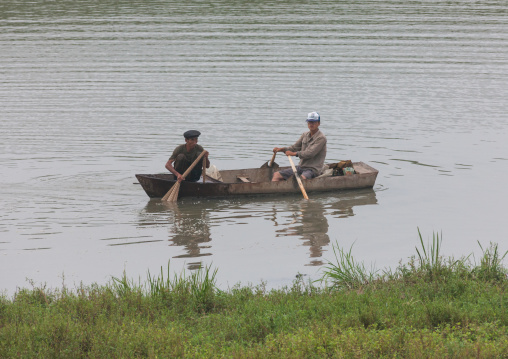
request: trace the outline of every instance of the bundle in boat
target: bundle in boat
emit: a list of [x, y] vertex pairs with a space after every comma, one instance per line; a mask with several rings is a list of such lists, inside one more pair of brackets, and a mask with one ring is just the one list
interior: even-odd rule
[[[176, 182], [171, 188], [164, 196], [162, 199], [162, 201], [172, 202], [176, 202], [178, 198], [178, 195], [180, 187], [180, 183], [181, 182], [177, 181]], [[207, 152], [203, 150], [201, 153], [185, 172], [182, 175], [183, 179], [187, 178], [186, 177], [199, 162]], [[206, 163], [204, 163], [204, 167], [206, 168]]]

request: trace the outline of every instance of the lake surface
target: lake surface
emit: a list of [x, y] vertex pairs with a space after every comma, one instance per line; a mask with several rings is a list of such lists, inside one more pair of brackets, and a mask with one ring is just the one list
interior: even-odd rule
[[[507, 251], [508, 147], [508, 11], [505, 1], [293, 1], [290, 5], [275, 1], [59, 1], [55, 2], [8, 0], [0, 2], [0, 290], [12, 295], [18, 287], [30, 287], [26, 278], [55, 287], [106, 282], [125, 271], [129, 277], [145, 279], [147, 271], [157, 273], [170, 262], [172, 271], [192, 270], [206, 264], [218, 269], [218, 284], [222, 287], [266, 281], [269, 288], [290, 285], [298, 273], [315, 280], [326, 262], [333, 259], [333, 245], [351, 248], [356, 259], [380, 268], [393, 267], [417, 252], [419, 227], [426, 241], [436, 232], [443, 236], [443, 256], [458, 256], [481, 253], [477, 240], [487, 247], [491, 240]], [[271, 148], [292, 144], [306, 130], [305, 115], [313, 110], [321, 113], [321, 129], [328, 139], [328, 163], [345, 159], [366, 162], [380, 171], [374, 189], [311, 195], [307, 203], [299, 195], [220, 200], [185, 199], [175, 209], [148, 198], [137, 182], [134, 173], [161, 173], [174, 147], [183, 142], [183, 132], [192, 128], [203, 132], [198, 142], [210, 152], [210, 161], [220, 169], [259, 167], [271, 158]], [[288, 165], [287, 157], [277, 156], [276, 163]]]

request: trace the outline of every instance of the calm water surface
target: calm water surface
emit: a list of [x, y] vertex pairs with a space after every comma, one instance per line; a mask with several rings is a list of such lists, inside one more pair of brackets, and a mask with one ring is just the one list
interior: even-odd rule
[[[131, 277], [144, 279], [147, 271], [156, 272], [170, 261], [173, 271], [191, 270], [205, 264], [218, 268], [219, 285], [226, 288], [239, 282], [258, 284], [264, 279], [271, 288], [290, 284], [298, 273], [318, 279], [322, 265], [333, 258], [332, 244], [353, 248], [354, 257], [381, 268], [393, 266], [415, 253], [418, 226], [427, 240], [435, 231], [444, 234], [443, 255], [460, 256], [479, 252], [478, 243], [498, 242], [502, 250], [508, 250], [506, 228], [508, 189], [508, 10], [504, 1], [348, 1], [292, 2], [290, 6], [274, 1], [111, 1], [55, 2], [6, 0], [0, 3], [0, 273], [0, 289], [12, 294], [19, 287], [27, 286], [26, 277], [53, 287], [106, 282], [125, 271]], [[187, 129], [201, 130], [200, 144], [209, 151], [212, 162], [220, 169], [258, 167], [271, 158], [272, 147], [292, 144], [305, 129], [306, 113], [318, 110], [322, 118], [321, 128], [328, 138], [328, 162], [346, 159], [366, 162], [380, 171], [375, 189], [312, 195], [308, 203], [296, 195], [226, 200], [184, 200], [175, 208], [147, 198], [133, 174], [165, 172], [164, 163]], [[285, 166], [288, 160], [279, 155], [276, 161]]]

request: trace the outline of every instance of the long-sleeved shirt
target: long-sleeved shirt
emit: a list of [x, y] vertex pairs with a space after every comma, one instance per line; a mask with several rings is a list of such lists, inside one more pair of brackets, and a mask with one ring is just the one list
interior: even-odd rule
[[284, 149], [284, 152], [287, 151], [297, 152], [297, 156], [300, 160], [299, 166], [303, 168], [311, 168], [316, 175], [321, 174], [325, 159], [327, 150], [326, 149], [326, 144], [327, 140], [324, 134], [319, 129], [312, 137], [310, 131], [303, 133], [297, 142], [291, 146]]

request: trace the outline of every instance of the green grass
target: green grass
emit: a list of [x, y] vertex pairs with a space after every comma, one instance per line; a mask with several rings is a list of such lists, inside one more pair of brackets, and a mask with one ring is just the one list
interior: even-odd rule
[[375, 279], [378, 271], [372, 268], [371, 270], [367, 270], [363, 262], [357, 262], [352, 255], [352, 245], [347, 253], [342, 247], [341, 249], [338, 245], [332, 245], [336, 262], [329, 262], [324, 268], [324, 273], [322, 278], [314, 282], [332, 282], [334, 288], [341, 289], [352, 289], [361, 287], [369, 284]]
[[[262, 282], [259, 286], [236, 286], [226, 291], [218, 290], [215, 280], [217, 271], [207, 267], [193, 273], [170, 276], [168, 268], [157, 276], [148, 273], [146, 281], [135, 283], [124, 274], [122, 278], [113, 278], [110, 284], [83, 286], [73, 289], [50, 290], [42, 286], [19, 290], [12, 298], [0, 298], [0, 358], [22, 357], [67, 358], [139, 358], [198, 357], [266, 358], [497, 358], [508, 357], [508, 280], [502, 262], [506, 254], [502, 255], [495, 244], [484, 250], [478, 264], [470, 256], [456, 260], [443, 258], [440, 253], [442, 236], [433, 236], [433, 243], [425, 246], [420, 233], [420, 246], [416, 255], [393, 270], [378, 271], [365, 269], [364, 265], [353, 258], [351, 247], [347, 252], [334, 245], [337, 263], [329, 263], [323, 275], [326, 286], [317, 287], [298, 278], [291, 286], [277, 290], [267, 290]], [[338, 275], [327, 273], [337, 270]]]

